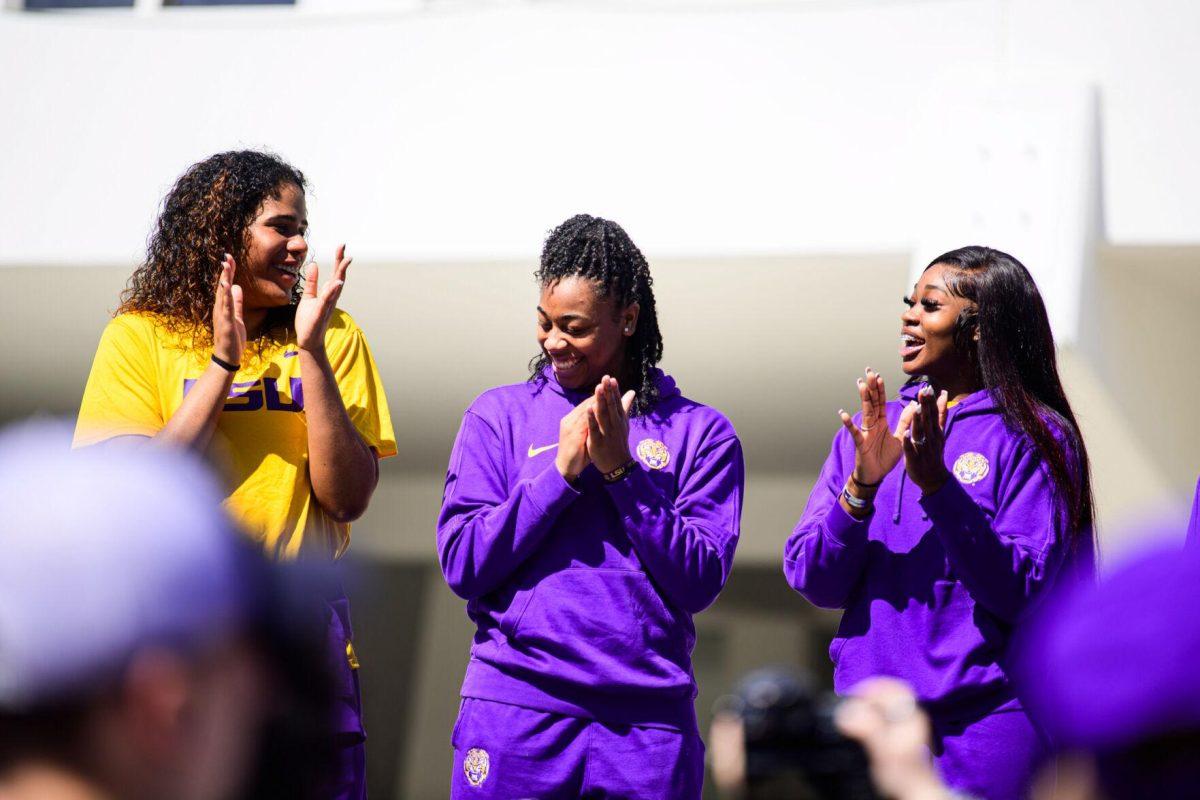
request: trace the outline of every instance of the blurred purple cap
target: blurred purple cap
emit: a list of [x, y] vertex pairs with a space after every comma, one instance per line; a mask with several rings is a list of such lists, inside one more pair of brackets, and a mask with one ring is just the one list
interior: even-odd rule
[[156, 643], [203, 645], [239, 627], [246, 620], [252, 593], [244, 579], [247, 552], [221, 508], [223, 496], [209, 472], [188, 455], [144, 445], [70, 450], [70, 430], [57, 422], [23, 424], [0, 433], [0, 707], [20, 709], [64, 694], [84, 690], [110, 677], [139, 647]]
[[1200, 549], [1181, 549], [1177, 546], [1160, 548], [1123, 566], [1098, 585], [1078, 584], [1050, 600], [1029, 624], [1019, 643], [1018, 668], [1022, 697], [1058, 747], [1099, 752], [1115, 752], [1161, 735], [1200, 731], [1200, 678], [1196, 675], [1200, 657]]

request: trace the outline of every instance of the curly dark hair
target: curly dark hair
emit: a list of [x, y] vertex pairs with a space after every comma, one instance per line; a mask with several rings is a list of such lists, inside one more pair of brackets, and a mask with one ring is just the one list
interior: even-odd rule
[[[551, 231], [544, 244], [539, 269], [534, 274], [542, 288], [572, 275], [586, 278], [596, 283], [602, 296], [613, 300], [619, 309], [637, 302], [640, 308], [636, 328], [626, 345], [625, 366], [637, 384], [635, 400], [631, 410], [634, 415], [649, 413], [659, 399], [659, 391], [654, 368], [662, 358], [663, 342], [658, 322], [649, 266], [644, 256], [621, 226], [606, 219], [580, 214], [570, 218]], [[530, 361], [531, 381], [543, 380], [549, 358], [543, 350]]]
[[[267, 197], [277, 198], [287, 184], [306, 189], [305, 175], [276, 156], [265, 152], [247, 150], [218, 153], [186, 169], [165, 197], [154, 229], [149, 238], [145, 262], [135, 270], [122, 294], [117, 313], [142, 312], [156, 315], [167, 330], [180, 336], [196, 347], [212, 346], [212, 310], [223, 253], [231, 253], [236, 260], [239, 272], [247, 268], [248, 230]], [[297, 281], [291, 305], [271, 310], [255, 343], [258, 349], [276, 340], [291, 325], [302, 287]]]

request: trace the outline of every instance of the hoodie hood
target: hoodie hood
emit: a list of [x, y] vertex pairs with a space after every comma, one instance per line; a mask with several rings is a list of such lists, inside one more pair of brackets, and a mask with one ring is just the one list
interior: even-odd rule
[[[591, 393], [591, 390], [568, 389], [559, 383], [552, 367], [548, 365], [544, 367], [540, 375], [533, 380], [537, 383], [543, 385], [557, 394], [566, 398], [574, 404], [578, 404]], [[657, 368], [652, 368], [651, 374], [659, 390], [659, 402], [679, 396], [680, 392], [673, 378]], [[621, 387], [622, 393], [633, 387]]]
[[[989, 389], [981, 389], [968, 395], [953, 406], [948, 410], [947, 429], [948, 435], [951, 418], [977, 414], [1002, 413]], [[916, 400], [919, 392], [930, 383], [921, 380], [908, 383], [901, 388], [898, 397], [904, 404]]]
[[[953, 406], [948, 408], [944, 432], [948, 438], [956, 421], [973, 415], [996, 414], [1001, 413], [990, 391], [986, 389], [982, 389], [968, 395]], [[900, 523], [908, 478], [901, 462], [899, 483], [892, 512], [893, 523]], [[916, 399], [919, 392], [930, 384], [925, 380], [909, 382], [901, 388], [898, 398], [903, 407]], [[926, 521], [927, 515], [922, 510], [921, 519]]]

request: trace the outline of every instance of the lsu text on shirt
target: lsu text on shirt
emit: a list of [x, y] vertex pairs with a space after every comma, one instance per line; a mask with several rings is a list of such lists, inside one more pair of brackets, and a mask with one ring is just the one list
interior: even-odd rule
[[[299, 353], [293, 331], [286, 340], [256, 356], [248, 349], [217, 424], [209, 452], [228, 479], [231, 490], [225, 505], [269, 554], [287, 559], [309, 551], [340, 556], [349, 544], [349, 525], [332, 520], [316, 502], [309, 479], [307, 433]], [[165, 330], [151, 314], [131, 313], [116, 316], [104, 330], [82, 399], [73, 446], [82, 447], [125, 435], [154, 436], [178, 410], [187, 392], [209, 365], [210, 349], [190, 349], [186, 340]], [[343, 402], [354, 427], [380, 458], [396, 455], [396, 443], [382, 383], [364, 335], [348, 314], [335, 308], [325, 337], [326, 349]]]

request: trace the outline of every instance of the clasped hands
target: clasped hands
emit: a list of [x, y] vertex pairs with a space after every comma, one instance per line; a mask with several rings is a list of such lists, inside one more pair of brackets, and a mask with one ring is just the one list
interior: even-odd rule
[[948, 397], [945, 391], [936, 395], [930, 386], [923, 387], [916, 398], [905, 407], [894, 430], [889, 430], [886, 413], [886, 395], [883, 377], [868, 367], [865, 377], [857, 380], [862, 407], [862, 424], [857, 426], [845, 410], [838, 411], [842, 423], [852, 437], [856, 448], [855, 464], [850, 482], [867, 491], [862, 494], [870, 494], [903, 457], [908, 476], [926, 495], [935, 492], [951, 477], [944, 463], [944, 430]]
[[628, 416], [635, 394], [633, 390], [627, 391], [622, 397], [617, 379], [605, 375], [590, 396], [561, 419], [558, 451], [555, 463], [558, 470], [568, 482], [574, 481], [589, 464], [594, 464], [601, 473], [612, 472], [632, 460], [628, 444], [629, 423]]

